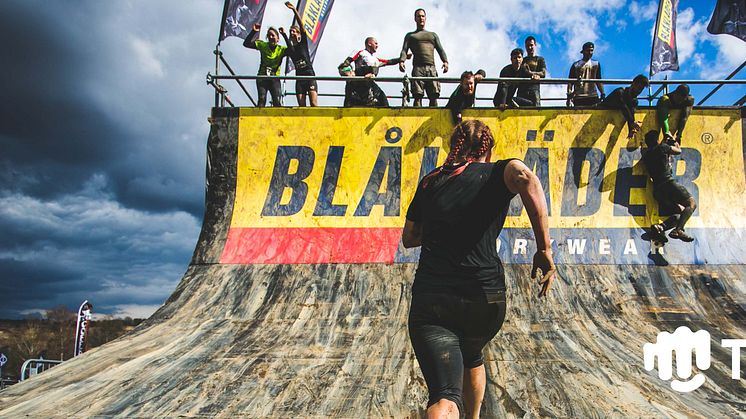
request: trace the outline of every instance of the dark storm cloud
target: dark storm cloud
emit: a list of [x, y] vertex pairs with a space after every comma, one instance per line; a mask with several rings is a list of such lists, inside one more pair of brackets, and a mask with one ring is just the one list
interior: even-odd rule
[[[97, 313], [127, 313], [146, 306], [151, 311], [167, 298], [185, 270], [194, 247], [203, 210], [205, 138], [212, 93], [205, 87], [204, 74], [210, 69], [215, 38], [205, 32], [218, 32], [210, 14], [219, 15], [222, 2], [212, 1], [147, 3], [83, 1], [77, 3], [9, 0], [0, 4], [0, 36], [3, 40], [3, 64], [0, 68], [0, 295], [0, 317], [16, 317], [62, 304], [74, 309], [84, 298], [94, 301]], [[163, 25], [164, 16], [170, 18], [174, 26]]]
[[102, 177], [95, 177], [79, 195], [69, 195], [57, 201], [44, 201], [17, 194], [0, 197], [0, 236], [13, 239], [0, 241], [0, 288], [1, 294], [0, 317], [19, 313], [25, 310], [43, 310], [61, 304], [69, 306], [85, 299], [96, 301], [99, 312], [113, 312], [117, 306], [124, 304], [156, 305], [162, 302], [172, 290], [175, 282], [185, 269], [197, 230], [197, 220], [183, 212], [155, 214], [126, 209], [102, 192], [105, 187]]
[[[131, 108], [140, 108], [138, 113], [126, 108], [114, 109], [117, 99], [130, 94], [157, 88], [162, 91], [146, 92], [152, 95], [174, 95], [171, 89], [179, 84], [177, 80], [160, 80], [159, 86], [150, 85], [145, 77], [127, 70], [137, 68], [137, 63], [128, 60], [126, 28], [109, 28], [99, 22], [110, 22], [114, 10], [93, 2], [81, 3], [71, 12], [69, 4], [49, 2], [4, 2], [0, 20], [0, 35], [6, 44], [14, 47], [5, 49], [0, 86], [3, 96], [0, 106], [3, 121], [0, 125], [1, 177], [5, 188], [43, 197], [52, 197], [72, 192], [93, 173], [106, 173], [119, 199], [133, 207], [157, 211], [184, 209], [201, 218], [202, 192], [195, 182], [200, 178], [192, 165], [187, 171], [181, 163], [197, 157], [196, 148], [187, 156], [173, 146], [177, 126], [162, 122], [183, 120], [174, 114], [178, 107], [143, 109], [149, 102], [129, 102]], [[163, 165], [163, 156], [174, 154], [179, 165]], [[121, 35], [120, 44], [107, 45], [104, 41], [117, 39], [117, 34]], [[180, 192], [168, 194], [153, 193], [164, 189]], [[199, 137], [204, 140], [206, 125], [202, 124]]]

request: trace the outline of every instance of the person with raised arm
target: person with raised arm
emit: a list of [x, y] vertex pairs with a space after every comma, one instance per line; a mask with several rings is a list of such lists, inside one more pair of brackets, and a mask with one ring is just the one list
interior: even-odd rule
[[[254, 40], [261, 28], [260, 24], [254, 24], [251, 30], [245, 39], [243, 45], [244, 47], [260, 51], [260, 63], [257, 76], [279, 76], [282, 61], [286, 54], [287, 47], [279, 44], [280, 33], [274, 27], [270, 27], [267, 31], [267, 41], [258, 40]], [[270, 92], [272, 99], [272, 106], [278, 107], [281, 106], [281, 99], [282, 95], [280, 79], [275, 77], [268, 79], [256, 79], [258, 97], [257, 106], [262, 107], [266, 106], [267, 91]]]
[[[289, 2], [285, 2], [285, 6], [292, 11], [298, 24], [290, 26], [290, 40], [286, 35], [284, 30], [280, 27], [280, 33], [283, 37], [287, 46], [287, 54], [292, 61], [296, 71], [296, 76], [315, 76], [310, 55], [307, 35], [303, 27], [303, 20], [295, 6]], [[314, 107], [318, 106], [318, 86], [316, 80], [296, 80], [295, 88], [298, 105], [302, 107], [306, 106], [306, 97], [308, 97], [311, 106]]]
[[354, 75], [366, 78], [360, 81], [357, 80], [349, 82], [354, 85], [354, 89], [359, 91], [359, 97], [369, 97], [364, 106], [375, 107], [388, 107], [389, 105], [386, 95], [378, 85], [374, 82], [374, 78], [378, 75], [379, 68], [385, 66], [396, 65], [399, 61], [399, 57], [388, 59], [382, 59], [377, 56], [378, 44], [376, 38], [372, 37], [365, 38], [365, 48], [361, 50], [354, 50], [338, 67], [341, 75], [343, 69], [354, 64]]

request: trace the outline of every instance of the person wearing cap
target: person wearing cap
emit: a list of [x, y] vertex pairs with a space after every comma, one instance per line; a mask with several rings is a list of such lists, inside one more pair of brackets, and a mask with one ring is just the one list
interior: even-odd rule
[[586, 42], [583, 46], [581, 53], [583, 55], [582, 59], [573, 63], [570, 69], [568, 78], [579, 80], [576, 82], [568, 84], [567, 89], [567, 106], [573, 106], [580, 107], [596, 105], [605, 98], [604, 88], [602, 83], [586, 82], [580, 81], [583, 79], [602, 79], [601, 67], [599, 62], [592, 59], [595, 47], [594, 42]]
[[[537, 106], [536, 102], [530, 98], [528, 92], [529, 88], [528, 84], [509, 83], [501, 81], [498, 85], [493, 101], [494, 106], [502, 110], [511, 107]], [[499, 76], [501, 78], [514, 78], [537, 79], [540, 77], [531, 73], [523, 64], [523, 51], [520, 47], [512, 50], [510, 55], [511, 63], [502, 69]]]
[[[687, 84], [680, 84], [672, 93], [662, 96], [658, 101], [656, 107], [656, 115], [659, 127], [666, 139], [674, 139], [676, 142], [681, 143], [682, 134], [694, 104], [694, 98], [689, 94], [690, 90]], [[669, 120], [672, 109], [680, 109], [682, 110], [674, 136], [671, 132], [669, 124]]]
[[649, 84], [648, 78], [641, 74], [635, 77], [629, 87], [621, 87], [614, 90], [599, 104], [599, 108], [619, 110], [623, 115], [627, 123], [628, 129], [628, 138], [632, 138], [639, 132], [641, 127], [639, 122], [634, 119], [636, 109], [638, 105], [637, 97]]

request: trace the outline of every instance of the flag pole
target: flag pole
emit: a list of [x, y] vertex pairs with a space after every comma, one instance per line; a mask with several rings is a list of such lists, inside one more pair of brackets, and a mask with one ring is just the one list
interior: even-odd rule
[[651, 80], [653, 75], [654, 75], [652, 67], [653, 60], [655, 48], [655, 39], [657, 35], [657, 31], [659, 26], [661, 13], [662, 12], [663, 0], [659, 0], [659, 5], [654, 28], [653, 32], [653, 36], [651, 46], [650, 62], [649, 69], [649, 77]]
[[224, 2], [224, 6], [222, 16], [218, 40], [218, 44], [219, 46], [223, 38], [223, 34], [224, 28], [226, 21], [228, 12], [228, 8], [230, 0], [225, 0]]
[[[221, 54], [220, 49], [221, 42], [223, 38], [223, 33], [226, 20], [228, 12], [228, 8], [230, 0], [225, 0], [223, 10], [221, 22], [218, 39], [214, 52], [215, 56], [215, 76], [219, 75], [220, 62], [219, 58]], [[219, 107], [219, 94], [216, 89], [215, 96], [215, 107]]]

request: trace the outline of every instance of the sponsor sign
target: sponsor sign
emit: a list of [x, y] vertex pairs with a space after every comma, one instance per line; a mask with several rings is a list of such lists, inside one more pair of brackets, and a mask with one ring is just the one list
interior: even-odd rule
[[[328, 109], [298, 110], [290, 114], [281, 110], [248, 108], [240, 110], [236, 198], [228, 237], [221, 263], [332, 263], [415, 262], [419, 251], [405, 251], [399, 244], [407, 208], [420, 179], [445, 160], [452, 124], [447, 110]], [[661, 258], [677, 264], [746, 263], [746, 256], [738, 244], [746, 238], [746, 187], [741, 116], [739, 109], [697, 109], [690, 115], [682, 143], [683, 153], [675, 159], [675, 176], [693, 195], [699, 204], [686, 230], [697, 239], [692, 244], [672, 240], [661, 249], [645, 239], [645, 229], [664, 218], [652, 196], [652, 185], [641, 162], [641, 137], [628, 141], [626, 125], [619, 112], [595, 110], [583, 112], [555, 109], [529, 112], [484, 110], [466, 111], [466, 118], [478, 118], [490, 125], [497, 143], [492, 158], [520, 158], [537, 174], [545, 190], [556, 262], [561, 263], [604, 264], [649, 264]], [[500, 257], [507, 263], [530, 263], [535, 247], [528, 218], [516, 196], [498, 244]], [[653, 109], [635, 116], [644, 123], [642, 132], [657, 128]]]

